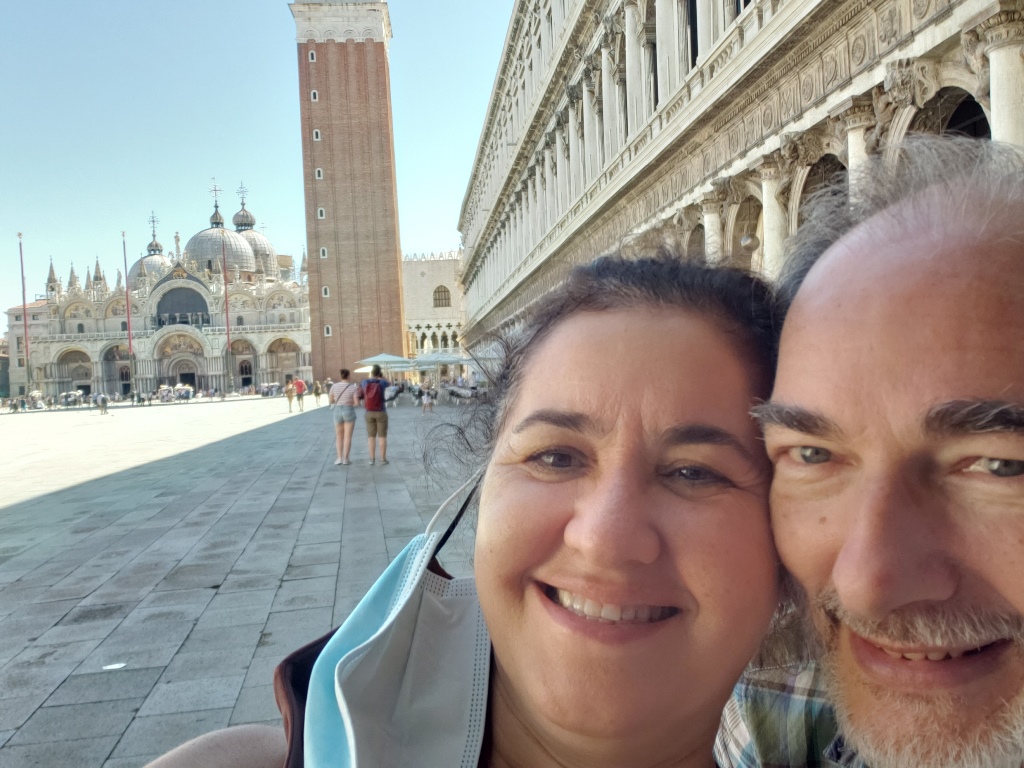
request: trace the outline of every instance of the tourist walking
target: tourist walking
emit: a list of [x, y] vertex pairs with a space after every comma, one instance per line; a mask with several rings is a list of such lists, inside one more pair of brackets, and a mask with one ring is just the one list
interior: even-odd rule
[[304, 409], [304, 395], [306, 391], [306, 386], [305, 381], [301, 378], [297, 378], [295, 381], [295, 395], [299, 411], [302, 412]]
[[355, 420], [355, 407], [360, 388], [348, 380], [349, 374], [349, 369], [340, 369], [341, 380], [332, 386], [328, 394], [330, 404], [332, 409], [336, 432], [336, 456], [335, 465], [350, 465], [349, 457]]
[[428, 388], [424, 388], [421, 393], [422, 411], [423, 415], [429, 412], [428, 411], [432, 413], [434, 402], [431, 390]]
[[374, 365], [371, 370], [371, 377], [362, 382], [358, 397], [364, 402], [368, 442], [368, 449], [370, 457], [369, 464], [374, 466], [376, 455], [376, 446], [380, 447], [381, 464], [388, 464], [387, 455], [387, 445], [388, 415], [386, 411], [385, 391], [391, 384], [381, 376], [382, 371], [379, 365]]
[[313, 393], [316, 407], [319, 407], [320, 403], [320, 398], [323, 390], [320, 381], [314, 381], [313, 389]]
[[288, 403], [288, 410], [290, 414], [292, 411], [292, 407], [296, 392], [295, 385], [290, 374], [286, 378], [285, 389], [285, 393]]

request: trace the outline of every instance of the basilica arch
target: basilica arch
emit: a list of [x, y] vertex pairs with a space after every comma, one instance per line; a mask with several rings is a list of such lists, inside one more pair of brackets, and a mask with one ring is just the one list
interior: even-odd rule
[[285, 336], [280, 336], [273, 339], [267, 346], [266, 350], [267, 368], [266, 372], [269, 382], [283, 383], [287, 374], [295, 375], [300, 367], [308, 366], [307, 356], [303, 354], [301, 346], [295, 339]]
[[64, 350], [56, 356], [56, 363], [48, 367], [52, 368], [48, 377], [56, 381], [60, 392], [66, 392], [80, 390], [86, 395], [92, 394], [95, 386], [94, 377], [94, 366], [90, 355], [83, 349], [75, 347]]
[[173, 326], [160, 331], [152, 341], [153, 356], [156, 368], [156, 384], [172, 386], [179, 384], [186, 384], [198, 389], [207, 389], [217, 385], [210, 379], [210, 360], [214, 355], [205, 338], [200, 334], [188, 326]]
[[131, 373], [131, 366], [127, 344], [117, 343], [107, 346], [101, 353], [101, 368], [102, 390], [107, 393], [118, 391], [123, 395], [127, 395], [130, 391]]

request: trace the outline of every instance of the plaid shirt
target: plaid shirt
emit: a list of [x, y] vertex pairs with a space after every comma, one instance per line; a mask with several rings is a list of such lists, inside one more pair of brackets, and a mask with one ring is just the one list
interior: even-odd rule
[[723, 768], [868, 768], [840, 738], [834, 715], [825, 693], [821, 672], [815, 663], [808, 663], [792, 668], [779, 668], [748, 671], [737, 685], [725, 709], [715, 748], [715, 760]]

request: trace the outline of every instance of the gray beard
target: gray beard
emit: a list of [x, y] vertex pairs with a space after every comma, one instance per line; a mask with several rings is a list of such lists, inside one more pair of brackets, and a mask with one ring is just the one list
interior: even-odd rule
[[914, 699], [903, 695], [880, 693], [881, 700], [888, 698], [892, 706], [898, 706], [903, 718], [912, 711], [913, 728], [894, 732], [885, 721], [862, 723], [852, 716], [847, 705], [845, 690], [837, 677], [835, 660], [830, 652], [821, 657], [829, 697], [833, 704], [840, 730], [848, 746], [856, 750], [859, 758], [871, 768], [1020, 768], [1024, 763], [1024, 690], [998, 712], [968, 735], [954, 733], [948, 724], [956, 722], [958, 706], [954, 700]]

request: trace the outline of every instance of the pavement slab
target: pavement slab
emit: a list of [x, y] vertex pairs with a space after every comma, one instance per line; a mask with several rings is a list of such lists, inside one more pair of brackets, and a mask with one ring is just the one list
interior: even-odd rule
[[[360, 423], [353, 445], [352, 466], [334, 466], [334, 427], [327, 407], [289, 414], [282, 398], [239, 398], [220, 403], [167, 404], [141, 408], [114, 405], [106, 418], [91, 410], [1, 415], [0, 432], [7, 443], [26, 447], [0, 465], [0, 729], [0, 767], [136, 768], [188, 739], [232, 724], [281, 722], [273, 696], [273, 672], [282, 657], [341, 623], [392, 558], [419, 532], [453, 485], [423, 473], [421, 459], [425, 433], [445, 417], [457, 417], [456, 409], [440, 406], [428, 417], [413, 407], [390, 410], [389, 465], [369, 466]], [[451, 568], [465, 568], [467, 556], [454, 537]]]

